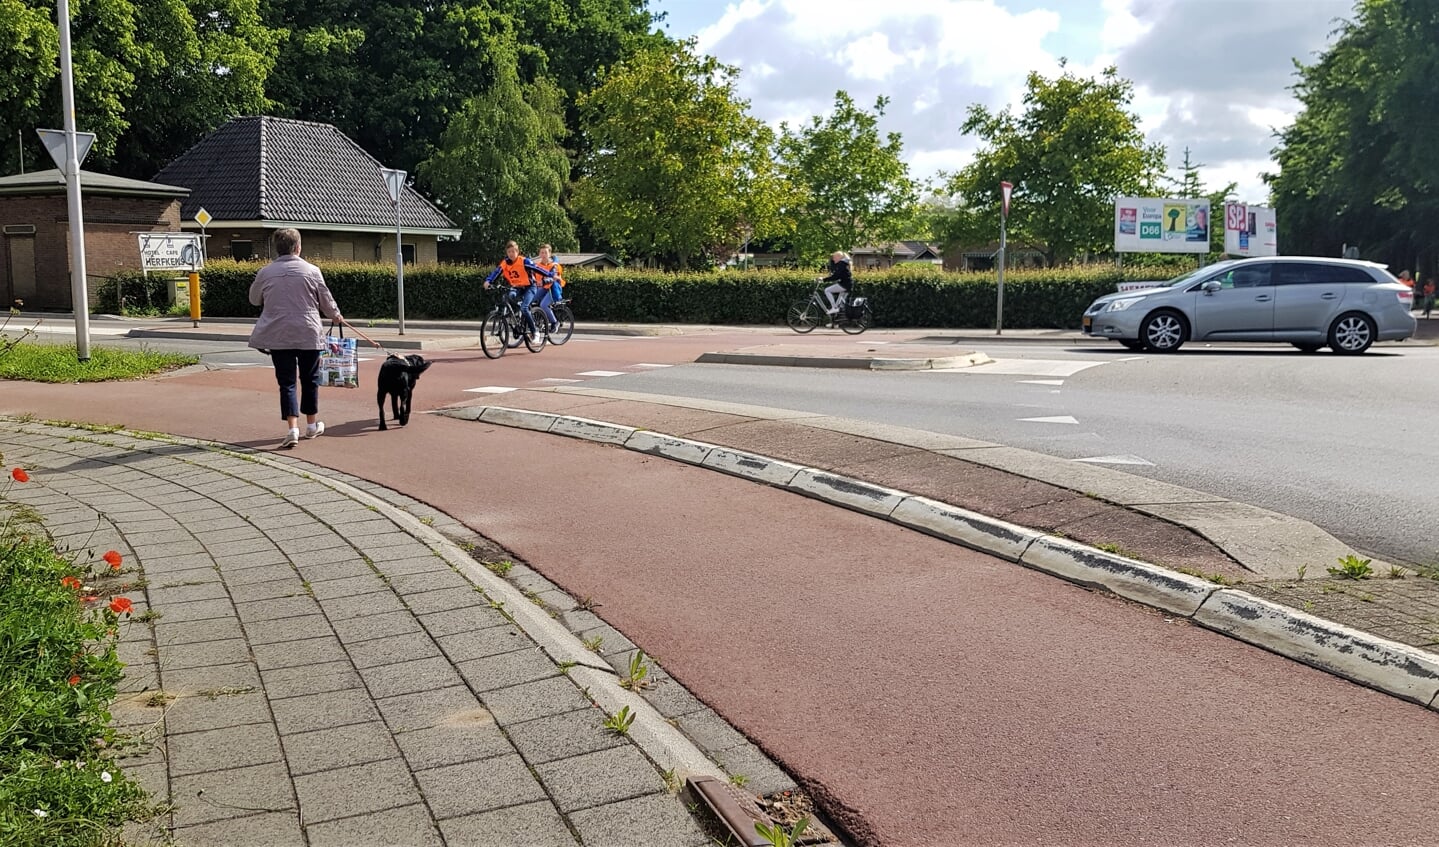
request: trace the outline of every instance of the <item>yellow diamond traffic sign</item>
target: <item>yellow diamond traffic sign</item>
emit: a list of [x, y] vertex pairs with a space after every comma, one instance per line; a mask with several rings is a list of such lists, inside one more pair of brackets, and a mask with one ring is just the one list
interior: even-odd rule
[[202, 206], [198, 211], [194, 217], [194, 219], [202, 228], [208, 226], [212, 219], [212, 217]]

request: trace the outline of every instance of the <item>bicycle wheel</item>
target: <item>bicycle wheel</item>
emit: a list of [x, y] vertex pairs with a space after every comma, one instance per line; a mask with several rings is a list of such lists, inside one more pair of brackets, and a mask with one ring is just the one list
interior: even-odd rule
[[557, 327], [554, 332], [549, 333], [549, 343], [557, 345], [564, 345], [572, 335], [574, 327], [574, 316], [569, 306], [562, 303], [553, 306], [552, 310], [556, 317]]
[[517, 308], [513, 308], [508, 311], [507, 320], [508, 333], [507, 340], [507, 348], [512, 349], [518, 348], [524, 342], [525, 329], [523, 320]]
[[508, 346], [509, 336], [508, 325], [499, 309], [493, 309], [483, 320], [481, 328], [480, 342], [484, 354], [491, 359], [497, 359], [504, 353]]
[[857, 318], [850, 318], [846, 316], [841, 316], [838, 322], [841, 329], [848, 334], [858, 334], [862, 333], [873, 325], [873, 315], [867, 304], [862, 307], [861, 315]]
[[822, 323], [827, 316], [814, 299], [810, 299], [797, 301], [790, 306], [786, 318], [787, 324], [795, 331], [802, 334], [810, 332]]
[[530, 317], [532, 321], [533, 330], [526, 329], [523, 334], [523, 341], [527, 349], [534, 354], [543, 350], [548, 338], [544, 331], [545, 323], [544, 315], [537, 305], [530, 308]]

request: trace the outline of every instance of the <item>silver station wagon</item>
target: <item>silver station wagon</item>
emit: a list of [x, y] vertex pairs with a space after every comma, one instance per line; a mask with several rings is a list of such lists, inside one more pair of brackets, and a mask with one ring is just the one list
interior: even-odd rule
[[1374, 341], [1405, 340], [1416, 333], [1412, 290], [1398, 281], [1381, 265], [1365, 261], [1306, 257], [1269, 257], [1220, 261], [1164, 282], [1099, 298], [1084, 312], [1083, 332], [1092, 336], [1112, 339], [1131, 349], [1164, 353], [1176, 351], [1187, 341], [1286, 342], [1307, 353], [1327, 346], [1339, 354], [1362, 354]]

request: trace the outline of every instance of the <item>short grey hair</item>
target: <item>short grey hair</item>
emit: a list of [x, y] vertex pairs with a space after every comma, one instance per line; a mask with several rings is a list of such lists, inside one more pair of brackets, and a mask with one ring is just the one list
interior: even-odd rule
[[283, 228], [275, 231], [273, 238], [276, 255], [290, 255], [298, 253], [301, 245], [301, 234], [296, 228]]

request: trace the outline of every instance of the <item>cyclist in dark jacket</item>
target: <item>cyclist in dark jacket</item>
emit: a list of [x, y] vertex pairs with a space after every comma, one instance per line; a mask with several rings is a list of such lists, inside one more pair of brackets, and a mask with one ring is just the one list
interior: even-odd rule
[[820, 281], [833, 283], [825, 288], [824, 292], [829, 301], [828, 314], [832, 316], [837, 314], [839, 309], [839, 299], [842, 294], [847, 294], [852, 288], [851, 260], [842, 251], [836, 251], [831, 256], [829, 264], [830, 275]]

